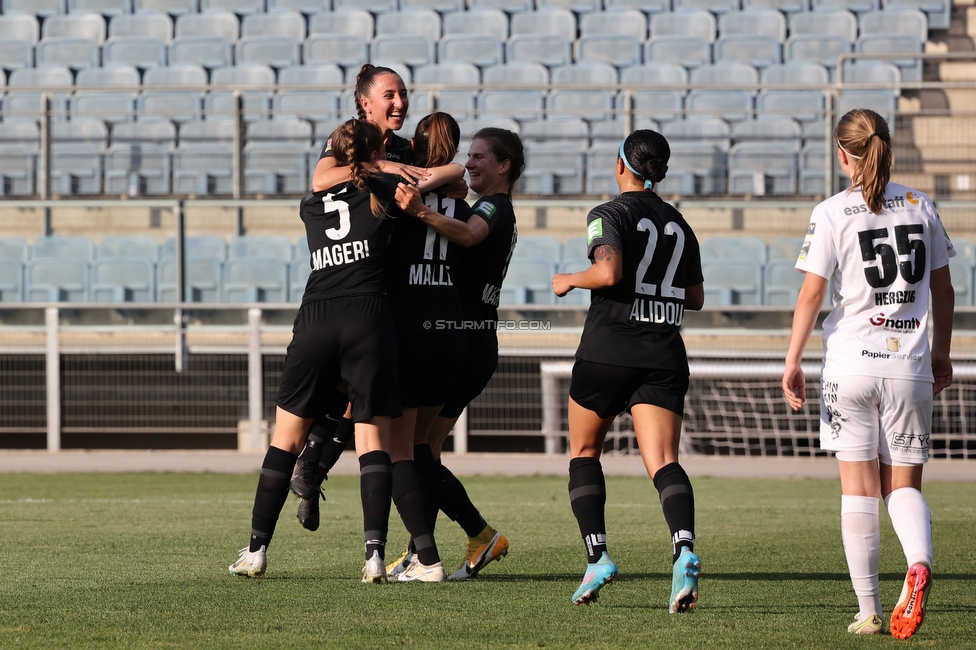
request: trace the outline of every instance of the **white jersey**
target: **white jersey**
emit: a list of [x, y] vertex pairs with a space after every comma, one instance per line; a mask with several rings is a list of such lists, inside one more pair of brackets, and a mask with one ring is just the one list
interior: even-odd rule
[[822, 202], [814, 210], [795, 268], [832, 280], [833, 286], [833, 309], [823, 324], [824, 376], [862, 375], [933, 381], [927, 327], [931, 271], [946, 266], [955, 252], [932, 203], [926, 195], [899, 184], [889, 183], [884, 192], [885, 207], [880, 215], [873, 214], [866, 205], [860, 189], [846, 190]]

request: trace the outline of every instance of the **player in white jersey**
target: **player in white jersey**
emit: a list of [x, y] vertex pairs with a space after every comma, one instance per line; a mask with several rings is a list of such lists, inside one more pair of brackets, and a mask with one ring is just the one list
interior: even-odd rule
[[[897, 638], [909, 638], [922, 622], [932, 576], [931, 514], [920, 491], [923, 464], [928, 460], [933, 397], [952, 382], [952, 368], [949, 355], [954, 299], [947, 260], [956, 254], [927, 195], [889, 181], [892, 162], [890, 131], [880, 114], [859, 108], [842, 116], [834, 132], [838, 161], [853, 186], [816, 206], [795, 267], [806, 275], [798, 296], [782, 385], [787, 401], [794, 410], [803, 406], [806, 384], [799, 362], [825, 297], [829, 281], [833, 282], [833, 310], [823, 323], [824, 362], [821, 377], [821, 448], [837, 452], [842, 488], [842, 538], [859, 611], [847, 631], [860, 634], [883, 633], [885, 626], [879, 595], [880, 530], [878, 496], [882, 496], [909, 566], [901, 596], [891, 615], [890, 631]], [[933, 336], [931, 350], [928, 337], [930, 292]]]

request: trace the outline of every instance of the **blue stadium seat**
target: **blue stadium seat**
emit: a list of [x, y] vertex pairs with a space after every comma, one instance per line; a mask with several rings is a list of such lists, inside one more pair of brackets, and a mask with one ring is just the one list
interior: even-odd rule
[[788, 37], [784, 52], [784, 61], [807, 61], [820, 64], [828, 70], [832, 79], [834, 78], [839, 55], [852, 51], [852, 44], [844, 36], [812, 34], [802, 34]]
[[90, 266], [89, 297], [91, 302], [154, 302], [156, 297], [155, 276], [156, 267], [154, 263], [148, 259], [135, 257], [105, 257], [96, 259]]
[[469, 5], [470, 9], [495, 9], [511, 13], [515, 13], [529, 11], [533, 8], [533, 0], [469, 0]]
[[949, 259], [949, 268], [951, 283], [953, 287], [955, 300], [954, 304], [958, 306], [971, 306], [973, 303], [973, 270], [966, 262], [955, 258]]
[[31, 248], [27, 240], [22, 237], [16, 236], [4, 236], [0, 238], [0, 260], [16, 262], [20, 264], [26, 263], [30, 258]]
[[578, 14], [586, 14], [590, 12], [599, 12], [602, 8], [602, 0], [536, 0], [537, 8], [542, 9], [556, 8], [568, 10]]
[[286, 142], [292, 144], [297, 144], [307, 148], [311, 143], [313, 134], [311, 124], [306, 121], [293, 118], [286, 118], [282, 117], [268, 121], [254, 121], [246, 124], [246, 137], [248, 142]]
[[581, 149], [587, 149], [589, 137], [589, 129], [586, 122], [577, 117], [568, 117], [562, 113], [549, 116], [545, 119], [537, 121], [526, 121], [521, 126], [521, 137], [524, 143], [552, 143], [559, 142], [571, 144]]
[[[184, 254], [186, 259], [213, 259], [222, 264], [227, 258], [227, 245], [222, 237], [214, 235], [187, 236], [184, 241], [185, 249]], [[176, 240], [171, 237], [164, 242], [161, 248], [161, 259], [175, 258]]]
[[[215, 303], [220, 301], [221, 275], [222, 262], [215, 258], [195, 258], [185, 260], [185, 274], [184, 285], [185, 289], [184, 302], [192, 302]], [[164, 257], [159, 263], [157, 269], [157, 302], [175, 302], [177, 293], [176, 284], [176, 259]]]
[[[692, 8], [686, 8], [669, 12], [658, 13], [650, 17], [650, 39], [666, 36], [698, 37], [710, 44], [716, 40], [716, 21], [714, 15], [708, 11]], [[648, 61], [656, 60], [644, 58]]]
[[551, 90], [547, 97], [546, 104], [550, 115], [564, 115], [589, 121], [602, 121], [611, 119], [614, 102], [614, 93], [609, 90], [587, 89], [574, 90], [564, 89]]
[[827, 9], [843, 10], [847, 10], [857, 14], [873, 11], [879, 9], [879, 0], [810, 0], [811, 10], [815, 11]]
[[275, 259], [253, 258], [237, 258], [228, 260], [224, 265], [221, 293], [223, 302], [239, 302], [244, 303], [261, 302], [286, 303], [289, 297], [289, 284], [288, 263]]
[[174, 125], [167, 120], [143, 120], [137, 123], [119, 124], [112, 129], [112, 144], [108, 148], [105, 155], [105, 193], [115, 195], [169, 195], [171, 191], [171, 157], [175, 144], [176, 134]]
[[326, 11], [314, 14], [309, 18], [309, 36], [316, 35], [336, 35], [355, 36], [365, 42], [371, 41], [375, 34], [375, 23], [373, 17], [368, 11], [346, 9], [332, 12]]
[[632, 9], [621, 9], [612, 11], [603, 11], [587, 14], [580, 17], [580, 32], [582, 37], [595, 35], [628, 36], [641, 43], [648, 38], [648, 31], [647, 20], [643, 12]]
[[175, 150], [172, 157], [173, 175], [173, 190], [174, 194], [203, 196], [212, 195], [231, 195], [233, 191], [233, 180], [231, 172], [233, 163], [234, 151], [232, 145], [221, 143], [197, 142], [187, 142], [183, 139]]
[[797, 165], [797, 156], [794, 147], [775, 143], [765, 143], [745, 142], [734, 145], [729, 152], [729, 193], [736, 195], [788, 195], [796, 193]]
[[[921, 53], [924, 49], [924, 43], [911, 36], [894, 34], [881, 35], [881, 34], [862, 36], [857, 42], [855, 48], [857, 52], [891, 54], [909, 52], [917, 52]], [[908, 82], [922, 82], [922, 60], [918, 58], [907, 58], [890, 61], [899, 68], [901, 80]]]
[[366, 41], [357, 36], [348, 34], [312, 34], [304, 42], [302, 51], [305, 64], [333, 64], [358, 70], [361, 65], [369, 60]]
[[510, 32], [512, 36], [523, 34], [543, 34], [559, 36], [566, 40], [572, 42], [577, 38], [577, 22], [575, 16], [569, 10], [558, 8], [545, 8], [534, 11], [529, 11], [513, 14], [510, 20]]
[[762, 301], [762, 265], [754, 261], [744, 260], [722, 260], [702, 263], [705, 294], [704, 304], [709, 306], [742, 305], [760, 305]]
[[167, 46], [162, 40], [145, 37], [111, 37], [105, 43], [102, 49], [102, 56], [105, 66], [126, 66], [136, 68], [146, 69], [157, 66], [165, 66], [167, 62]]
[[884, 0], [884, 10], [905, 8], [922, 10], [925, 14], [928, 22], [929, 29], [934, 30], [947, 30], [950, 26], [952, 0]]
[[148, 13], [130, 14], [122, 13], [113, 17], [108, 26], [107, 38], [137, 37], [155, 39], [167, 44], [173, 39], [173, 22], [167, 14], [161, 13]]
[[99, 120], [79, 120], [53, 122], [51, 136], [51, 174], [52, 192], [61, 195], [90, 195], [102, 193], [103, 157], [108, 140], [108, 132], [104, 123]]
[[739, 0], [673, 0], [673, 6], [676, 11], [685, 8], [692, 8], [702, 10], [706, 10], [716, 14], [739, 9]]
[[756, 98], [757, 115], [781, 115], [803, 122], [823, 121], [825, 106], [824, 92], [818, 90], [762, 90]]
[[170, 65], [192, 65], [201, 67], [211, 70], [233, 65], [233, 47], [230, 41], [220, 36], [182, 36], [173, 39], [168, 48], [168, 57]]
[[115, 235], [102, 237], [97, 244], [95, 254], [96, 258], [129, 257], [141, 258], [149, 260], [154, 264], [159, 261], [159, 246], [153, 237], [146, 235]]
[[581, 194], [583, 190], [583, 154], [578, 144], [572, 143], [555, 142], [551, 143], [526, 143], [526, 158], [532, 161], [523, 174], [521, 184], [522, 191], [531, 194], [554, 195], [564, 195]]
[[238, 65], [261, 65], [281, 68], [299, 64], [301, 59], [301, 43], [287, 36], [242, 36], [235, 45], [235, 60]]
[[310, 272], [311, 268], [308, 256], [302, 259], [296, 259], [289, 267], [289, 301], [295, 303], [301, 302]]
[[[956, 258], [965, 262], [971, 267], [976, 266], [976, 243], [972, 240], [968, 238], [958, 237], [952, 237], [953, 246], [957, 254]], [[0, 252], [0, 259], [5, 256]]]
[[133, 8], [133, 13], [148, 12], [155, 12], [166, 13], [172, 16], [178, 16], [197, 11], [197, 0], [132, 0]]
[[716, 62], [741, 62], [758, 68], [762, 68], [782, 62], [782, 48], [779, 42], [771, 37], [764, 36], [733, 35], [735, 36], [724, 36], [717, 39], [714, 45], [714, 55]]
[[893, 91], [885, 90], [844, 90], [838, 97], [835, 115], [842, 116], [849, 111], [856, 108], [866, 108], [876, 111], [887, 121], [892, 135], [894, 135], [895, 127], [895, 113], [897, 99]]
[[589, 61], [606, 63], [621, 68], [625, 68], [641, 63], [643, 46], [638, 40], [628, 35], [592, 34], [581, 37], [577, 42], [577, 62]]
[[[81, 14], [61, 15], [49, 15], [43, 22], [41, 26], [41, 36], [42, 40], [50, 38], [60, 38], [87, 39], [93, 41], [100, 47], [104, 42], [106, 37], [106, 24], [104, 19], [101, 15], [92, 13], [85, 13]], [[26, 13], [37, 13], [33, 10]]]
[[712, 47], [709, 41], [697, 36], [667, 35], [651, 37], [645, 45], [644, 61], [651, 62], [668, 62], [678, 64], [690, 69], [712, 62]]
[[[477, 87], [481, 80], [481, 74], [478, 68], [471, 64], [451, 62], [418, 67], [414, 72], [414, 84], [445, 85], [434, 91], [415, 91], [411, 98], [411, 105], [419, 108], [425, 105], [414, 101], [414, 97], [419, 93], [433, 93], [437, 110], [449, 113], [457, 119], [463, 119], [473, 114], [476, 105]], [[452, 86], [465, 86], [465, 88], [452, 89]], [[429, 96], [424, 99], [430, 100]]]
[[65, 13], [64, 0], [3, 0], [2, 5], [3, 14], [17, 14], [22, 13], [34, 15], [41, 17], [47, 17]]
[[[241, 88], [274, 86], [276, 82], [275, 73], [269, 66], [260, 64], [239, 64], [235, 66], [216, 69], [211, 73], [211, 84], [215, 86], [223, 85]], [[272, 92], [264, 89], [254, 89], [243, 92], [243, 120], [268, 119]], [[232, 90], [211, 90], [204, 99], [205, 115], [221, 118], [232, 118], [237, 109]], [[241, 38], [238, 45], [247, 39]]]
[[858, 20], [860, 36], [875, 35], [900, 35], [909, 36], [922, 43], [928, 40], [928, 32], [929, 28], [925, 14], [918, 10], [888, 7], [883, 11], [872, 11], [861, 15]]
[[200, 11], [203, 13], [214, 10], [220, 10], [231, 11], [239, 15], [243, 15], [264, 12], [264, 0], [199, 0], [200, 6]]
[[901, 73], [898, 67], [890, 63], [868, 59], [861, 59], [854, 61], [847, 61], [842, 72], [841, 81], [845, 83], [879, 83], [898, 84], [901, 80]]
[[[35, 162], [39, 149], [40, 134], [38, 125], [34, 121], [18, 120], [8, 120], [0, 124], [0, 196], [29, 196], [34, 194], [35, 180], [34, 174]], [[4, 257], [0, 252], [0, 258]]]
[[35, 258], [26, 263], [24, 272], [25, 298], [27, 302], [88, 302], [88, 263], [82, 260], [57, 258]]
[[396, 11], [398, 7], [398, 0], [333, 0], [333, 5], [335, 10], [346, 10], [350, 8], [362, 9], [370, 12], [374, 14], [381, 14], [387, 12]]
[[435, 42], [442, 36], [441, 29], [441, 20], [439, 14], [433, 11], [425, 9], [409, 9], [411, 10], [393, 11], [380, 14], [376, 17], [375, 27], [376, 36], [398, 34], [420, 36], [427, 38], [430, 42]]
[[309, 176], [306, 156], [307, 146], [284, 142], [249, 142], [243, 148], [244, 176], [244, 192], [268, 195], [279, 194], [303, 194], [308, 190]]
[[269, 13], [283, 11], [293, 11], [308, 15], [331, 9], [331, 0], [267, 0], [267, 10]]
[[726, 190], [727, 161], [729, 148], [715, 143], [675, 141], [671, 143], [671, 156], [669, 160], [667, 176], [659, 185], [659, 194], [709, 195], [724, 194]]
[[772, 260], [764, 266], [763, 298], [762, 303], [765, 305], [791, 307], [795, 306], [798, 293], [804, 281], [804, 274], [795, 269], [796, 255], [794, 254], [793, 259], [780, 259]]
[[587, 252], [588, 248], [586, 237], [572, 237], [563, 242], [562, 246], [561, 259], [563, 261], [582, 259], [588, 260]]
[[754, 8], [773, 9], [783, 12], [785, 14], [795, 13], [808, 10], [808, 4], [807, 0], [742, 0], [743, 9], [745, 10]]
[[747, 120], [731, 124], [731, 135], [734, 142], [772, 142], [792, 147], [798, 154], [802, 143], [802, 132], [798, 123], [788, 116], [770, 115], [764, 115], [760, 118]]
[[699, 143], [713, 145], [727, 151], [731, 144], [731, 131], [729, 125], [723, 120], [714, 116], [690, 115], [687, 118], [662, 124], [662, 134], [673, 144]]
[[174, 34], [176, 38], [201, 37], [220, 37], [232, 43], [236, 42], [240, 35], [240, 26], [237, 17], [232, 13], [225, 11], [211, 11], [204, 14], [192, 13], [181, 15], [175, 20]]
[[[585, 154], [585, 193], [591, 195], [615, 195], [620, 192], [615, 180], [615, 165], [618, 154], [619, 140], [613, 141], [595, 141]], [[575, 257], [586, 257], [586, 248], [585, 239], [583, 239], [581, 249], [574, 244], [572, 249], [567, 248], [568, 242], [564, 246], [562, 258], [567, 259]], [[575, 237], [573, 241], [581, 239]]]
[[718, 33], [724, 38], [731, 36], [761, 36], [771, 38], [780, 43], [785, 42], [787, 26], [786, 19], [781, 11], [765, 7], [747, 7], [740, 11], [735, 11], [719, 14], [718, 19]]
[[437, 58], [434, 41], [422, 35], [386, 33], [375, 37], [370, 45], [370, 55], [372, 61], [397, 61], [412, 67], [428, 65], [436, 62]]
[[800, 249], [805, 237], [779, 237], [772, 240], [767, 247], [767, 259], [769, 263], [778, 260], [786, 260], [795, 263], [798, 257]]
[[41, 39], [35, 48], [35, 62], [38, 67], [55, 66], [62, 66], [75, 70], [91, 67], [97, 67], [100, 63], [100, 55], [99, 44], [89, 39], [79, 38], [46, 37]]
[[743, 235], [741, 236], [714, 236], [703, 239], [700, 243], [701, 258], [703, 262], [743, 260], [756, 262], [761, 265], [766, 263], [767, 248], [763, 240], [757, 237]]
[[130, 12], [130, 4], [129, 0], [67, 0], [67, 13], [97, 13], [107, 17], [116, 17]]
[[832, 36], [839, 37], [852, 44], [856, 40], [858, 32], [857, 18], [849, 11], [833, 8], [826, 8], [819, 11], [792, 14], [789, 19], [789, 30], [791, 38], [798, 36]]
[[40, 37], [40, 29], [37, 17], [32, 14], [6, 14], [0, 16], [0, 39], [24, 41], [32, 47], [37, 43]]
[[717, 116], [730, 122], [746, 120], [751, 118], [754, 112], [754, 103], [750, 92], [737, 90], [694, 90], [689, 92], [686, 98], [686, 106], [689, 111], [701, 114]]
[[[178, 122], [198, 121], [202, 115], [202, 88], [207, 84], [207, 74], [201, 66], [181, 64], [148, 69], [143, 76], [144, 89], [140, 94], [136, 101], [139, 118], [163, 118]], [[153, 90], [152, 86], [186, 86], [188, 90]]]
[[512, 259], [521, 258], [535, 258], [547, 260], [554, 265], [560, 262], [562, 255], [562, 247], [558, 239], [552, 236], [544, 235], [530, 235], [519, 238], [513, 253]]
[[24, 298], [24, 267], [21, 262], [8, 260], [0, 258], [0, 303], [22, 302]]
[[603, 86], [617, 84], [618, 74], [614, 67], [606, 63], [594, 62], [580, 62], [572, 65], [561, 66], [552, 70], [551, 79], [553, 86], [565, 85], [580, 86]]
[[818, 86], [829, 84], [829, 74], [826, 68], [818, 63], [803, 61], [787, 61], [782, 64], [769, 66], [760, 70], [760, 77], [762, 84], [767, 86], [771, 85], [786, 84], [794, 85], [799, 84], [808, 84]]
[[464, 12], [464, 0], [399, 0], [399, 7], [401, 10], [408, 9], [429, 9], [440, 13], [449, 15], [453, 12]]
[[[288, 119], [295, 118], [310, 121], [316, 131], [334, 129], [339, 120], [338, 105], [338, 94], [333, 91], [324, 90], [288, 89], [288, 85], [328, 86], [341, 84], [341, 73], [336, 66], [327, 65], [299, 66], [279, 71], [279, 83], [282, 88], [275, 95], [272, 101], [272, 119]], [[340, 75], [337, 81], [335, 75]]]
[[503, 42], [494, 36], [474, 34], [451, 34], [443, 36], [437, 44], [437, 60], [442, 62], [465, 63], [483, 67], [501, 64], [505, 61], [505, 46]]
[[279, 260], [291, 263], [293, 256], [293, 246], [288, 238], [284, 236], [266, 236], [244, 235], [233, 238], [229, 243], [227, 248], [228, 254], [228, 259], [251, 258], [266, 258]]
[[509, 36], [509, 20], [506, 14], [500, 10], [491, 8], [481, 9], [473, 8], [467, 11], [460, 11], [444, 15], [442, 28], [444, 36], [461, 34], [490, 36], [504, 42]]
[[525, 121], [541, 119], [545, 100], [543, 91], [527, 89], [523, 90], [483, 90], [478, 99], [478, 109], [482, 115], [496, 115], [508, 117], [521, 121]]
[[[825, 196], [829, 194], [826, 184], [827, 165], [833, 161], [833, 151], [831, 151], [829, 159], [825, 141], [809, 142], [801, 149], [799, 157], [799, 193], [804, 195]], [[842, 188], [848, 185], [848, 180], [838, 168], [836, 187]]]
[[552, 291], [551, 280], [554, 273], [554, 265], [549, 261], [542, 259], [520, 258], [512, 258], [500, 294], [500, 304], [507, 305], [538, 304], [555, 304], [555, 295]]
[[559, 35], [541, 34], [516, 34], [511, 37], [505, 46], [506, 59], [507, 63], [518, 62], [525, 62], [538, 63], [550, 67], [566, 65], [572, 62], [572, 41]]
[[44, 259], [59, 259], [78, 260], [89, 264], [94, 258], [94, 245], [88, 237], [56, 236], [38, 236], [34, 241], [30, 250], [31, 260]]
[[24, 68], [34, 68], [34, 49], [30, 43], [24, 40], [4, 38], [0, 40], [0, 69], [9, 71]]
[[256, 36], [278, 36], [287, 37], [299, 42], [304, 41], [307, 35], [307, 28], [305, 18], [299, 13], [291, 11], [282, 11], [271, 13], [256, 13], [244, 16], [240, 25], [240, 33], [241, 37]]

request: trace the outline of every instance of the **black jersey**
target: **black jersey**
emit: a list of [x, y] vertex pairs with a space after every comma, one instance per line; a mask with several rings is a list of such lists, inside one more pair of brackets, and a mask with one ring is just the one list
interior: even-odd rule
[[594, 250], [601, 245], [609, 245], [621, 250], [623, 262], [622, 277], [616, 285], [593, 291], [576, 358], [605, 364], [638, 367], [672, 369], [687, 368], [686, 352], [679, 331], [684, 315], [685, 288], [703, 282], [699, 244], [693, 231], [680, 213], [651, 191], [626, 192], [611, 201], [596, 207], [589, 213], [587, 230], [588, 254], [592, 260]]
[[[418, 219], [407, 216], [397, 218], [387, 256], [388, 288], [398, 331], [409, 332], [428, 331], [453, 336], [464, 336], [458, 324], [462, 319], [461, 304], [453, 276], [453, 268], [458, 258], [457, 246]], [[429, 208], [449, 218], [458, 218], [466, 222], [472, 210], [464, 201], [445, 197], [435, 192], [428, 192], [421, 197]]]
[[[399, 136], [393, 133], [390, 139], [386, 144], [386, 158], [391, 161], [410, 165], [414, 164], [415, 159], [410, 140]], [[327, 141], [320, 155], [320, 159], [333, 156], [332, 149], [332, 140], [331, 136]]]
[[473, 205], [471, 218], [483, 218], [488, 225], [489, 233], [483, 241], [460, 253], [455, 276], [458, 285], [465, 322], [465, 327], [469, 329], [469, 344], [481, 347], [497, 347], [496, 323], [500, 292], [517, 239], [517, 232], [515, 216], [511, 201], [506, 194], [495, 194], [482, 197]]
[[[375, 217], [370, 210], [370, 193], [361, 191], [350, 182], [344, 182], [325, 190], [306, 194], [301, 203], [301, 218], [305, 224], [309, 249], [311, 253], [311, 270], [303, 297], [303, 303], [357, 294], [374, 294], [385, 293], [386, 285], [384, 273], [385, 255], [388, 244], [392, 221]], [[386, 206], [392, 206], [395, 187], [404, 180], [398, 175], [382, 174], [369, 182], [370, 189]]]

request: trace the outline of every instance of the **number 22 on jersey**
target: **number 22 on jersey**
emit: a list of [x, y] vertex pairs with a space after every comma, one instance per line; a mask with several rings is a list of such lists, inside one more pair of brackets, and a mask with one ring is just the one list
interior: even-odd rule
[[[644, 282], [649, 268], [654, 258], [659, 242], [659, 236], [657, 228], [652, 220], [645, 218], [639, 221], [637, 227], [638, 231], [649, 233], [643, 257], [638, 266], [635, 281], [635, 292], [642, 295], [657, 296], [659, 288], [658, 284]], [[675, 236], [675, 245], [665, 273], [660, 284], [660, 297], [669, 297], [681, 300], [685, 299], [685, 289], [673, 286], [674, 277], [684, 248], [685, 234], [677, 223], [671, 221], [666, 224], [663, 230], [665, 236]]]

